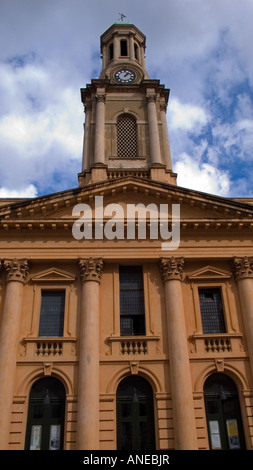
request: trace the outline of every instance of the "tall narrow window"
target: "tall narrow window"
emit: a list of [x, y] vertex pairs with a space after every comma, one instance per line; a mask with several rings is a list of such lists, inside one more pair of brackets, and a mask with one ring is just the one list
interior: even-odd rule
[[145, 335], [145, 317], [144, 302], [143, 279], [142, 267], [138, 266], [123, 266], [119, 268], [120, 288], [120, 315], [121, 335]]
[[121, 40], [120, 42], [121, 52], [121, 56], [126, 56], [128, 55], [127, 46], [127, 41], [125, 40]]
[[134, 44], [135, 58], [137, 60], [139, 60], [138, 48], [137, 44]]
[[114, 49], [113, 44], [112, 42], [109, 46], [109, 60], [112, 60], [114, 56]]
[[204, 334], [213, 333], [225, 333], [226, 329], [224, 317], [220, 288], [200, 288], [199, 291], [199, 295], [201, 315], [203, 332]]
[[137, 128], [136, 121], [134, 117], [128, 114], [123, 114], [118, 117], [117, 123], [117, 153], [118, 157], [123, 158], [136, 158], [138, 154], [137, 145]]
[[39, 336], [63, 336], [64, 315], [65, 305], [65, 291], [61, 290], [57, 291], [46, 290], [42, 292], [40, 319], [39, 332]]

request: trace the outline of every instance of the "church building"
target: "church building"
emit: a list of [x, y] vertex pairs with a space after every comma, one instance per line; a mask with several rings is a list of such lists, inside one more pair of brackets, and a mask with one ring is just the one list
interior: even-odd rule
[[125, 21], [117, 21], [101, 35], [102, 70], [99, 77], [80, 90], [85, 113], [83, 155], [76, 188], [29, 199], [0, 199], [0, 449], [7, 450], [166, 450], [253, 449], [253, 200], [221, 197], [177, 186], [177, 175], [173, 172], [166, 114], [170, 91], [156, 79], [150, 78], [145, 66], [146, 37], [136, 26]]

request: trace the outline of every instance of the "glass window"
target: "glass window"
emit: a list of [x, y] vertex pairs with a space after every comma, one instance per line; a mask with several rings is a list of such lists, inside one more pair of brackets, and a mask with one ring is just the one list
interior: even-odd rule
[[145, 334], [145, 317], [144, 302], [143, 279], [142, 267], [138, 266], [121, 266], [119, 270], [120, 286], [120, 308], [121, 330], [121, 335], [141, 335]]
[[220, 288], [200, 288], [199, 291], [200, 308], [201, 314], [203, 332], [204, 334], [213, 333], [225, 333], [226, 329], [224, 317]]
[[59, 291], [43, 290], [42, 293], [41, 304], [40, 319], [39, 332], [39, 336], [63, 336], [64, 315], [65, 305], [65, 291], [61, 290]]
[[128, 114], [123, 114], [118, 118], [117, 125], [117, 156], [121, 158], [135, 158], [138, 156], [137, 139], [137, 128], [136, 119], [132, 116]]

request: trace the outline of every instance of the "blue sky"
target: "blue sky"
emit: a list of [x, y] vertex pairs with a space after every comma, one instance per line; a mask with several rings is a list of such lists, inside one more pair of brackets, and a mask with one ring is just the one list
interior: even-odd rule
[[252, 27], [253, 9], [253, 0], [127, 0], [28, 0], [1, 0], [0, 5], [0, 137], [0, 197], [33, 197], [78, 186], [77, 175], [81, 168], [84, 114], [79, 91], [93, 78], [98, 78], [101, 69], [100, 46], [100, 35], [119, 18], [119, 13], [123, 13], [147, 36], [146, 67], [150, 78], [158, 79], [171, 91], [167, 115], [174, 171], [178, 172], [178, 185], [227, 197], [253, 197], [253, 31]]

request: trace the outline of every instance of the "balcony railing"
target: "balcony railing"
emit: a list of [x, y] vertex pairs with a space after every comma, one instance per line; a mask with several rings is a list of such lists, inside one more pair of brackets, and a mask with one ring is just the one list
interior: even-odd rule
[[123, 359], [134, 356], [142, 356], [142, 358], [156, 356], [159, 354], [159, 348], [158, 344], [161, 337], [153, 336], [145, 336], [139, 337], [127, 336], [115, 337], [111, 336], [106, 339], [106, 343], [109, 349], [106, 353], [107, 356], [117, 356]]
[[226, 333], [228, 334], [196, 334], [189, 337], [191, 343], [190, 352], [191, 354], [198, 355], [204, 357], [216, 355], [244, 355], [245, 353], [242, 341], [242, 335], [238, 333], [239, 334], [232, 334]]
[[56, 337], [50, 338], [40, 338], [26, 338], [22, 339], [20, 356], [23, 358], [32, 359], [47, 359], [49, 358], [54, 360], [71, 358], [73, 361], [73, 357], [76, 356], [76, 338], [60, 338]]

